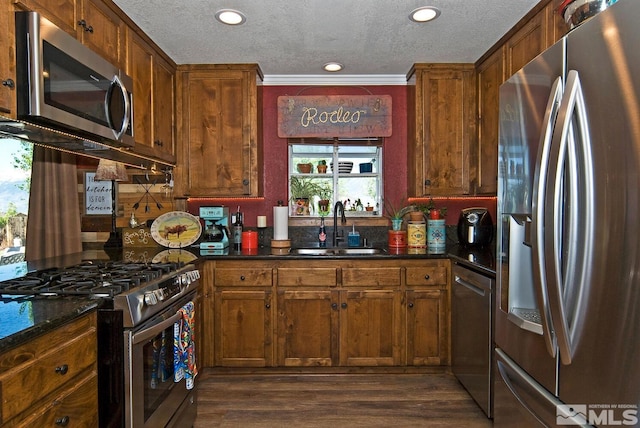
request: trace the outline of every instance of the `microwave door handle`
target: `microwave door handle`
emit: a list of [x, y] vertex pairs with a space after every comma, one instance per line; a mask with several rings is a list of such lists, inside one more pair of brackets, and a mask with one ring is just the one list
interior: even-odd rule
[[[567, 76], [567, 89], [560, 108], [558, 125], [554, 131], [553, 141], [558, 143], [556, 149], [552, 153], [551, 158], [556, 167], [554, 175], [547, 183], [547, 196], [545, 202], [545, 212], [548, 218], [552, 219], [553, 224], [545, 230], [545, 240], [553, 245], [546, 254], [546, 264], [553, 266], [553, 277], [550, 281], [549, 298], [550, 306], [561, 362], [566, 365], [571, 363], [581, 324], [580, 320], [584, 315], [580, 305], [585, 303], [582, 297], [584, 286], [590, 275], [590, 266], [593, 259], [593, 239], [595, 228], [595, 212], [593, 166], [590, 149], [590, 144], [585, 103], [578, 73], [572, 69]], [[565, 155], [568, 161], [568, 180], [564, 179]], [[567, 246], [563, 273], [562, 253], [565, 249], [563, 245]], [[564, 197], [570, 197], [569, 206], [563, 206]], [[574, 315], [571, 321], [568, 317], [570, 313]], [[573, 112], [576, 120], [574, 127]]]
[[164, 330], [179, 321], [182, 317], [182, 312], [178, 311], [173, 315], [169, 318], [144, 330], [137, 332], [132, 335], [132, 342], [134, 345], [150, 339], [161, 333]]
[[545, 188], [548, 171], [548, 166], [554, 126], [563, 93], [563, 82], [562, 77], [557, 77], [552, 86], [543, 119], [543, 131], [539, 142], [536, 162], [532, 200], [531, 236], [535, 291], [540, 314], [544, 341], [548, 352], [553, 358], [556, 354], [556, 343], [549, 308], [546, 274], [546, 267], [544, 263], [544, 210]]
[[124, 103], [124, 117], [121, 126], [119, 130], [115, 129], [116, 127], [111, 120], [110, 107], [109, 99], [105, 100], [105, 107], [107, 119], [110, 127], [113, 131], [115, 139], [119, 141], [126, 131], [129, 125], [130, 121], [130, 113], [131, 107], [127, 91], [118, 75], [114, 75], [111, 84], [111, 89], [109, 92], [110, 95], [115, 85], [120, 90]]

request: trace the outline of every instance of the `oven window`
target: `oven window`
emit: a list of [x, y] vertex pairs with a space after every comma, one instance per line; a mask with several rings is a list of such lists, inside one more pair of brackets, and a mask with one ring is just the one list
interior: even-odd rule
[[144, 417], [145, 421], [160, 407], [169, 394], [174, 384], [174, 330], [172, 325], [145, 344], [143, 349], [144, 397]]

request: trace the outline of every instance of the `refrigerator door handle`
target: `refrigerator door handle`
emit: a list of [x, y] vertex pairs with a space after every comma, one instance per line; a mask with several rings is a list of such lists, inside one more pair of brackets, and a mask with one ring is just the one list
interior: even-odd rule
[[558, 76], [552, 86], [542, 122], [544, 127], [538, 149], [534, 173], [532, 201], [531, 235], [533, 266], [534, 287], [541, 320], [544, 341], [548, 352], [554, 358], [556, 354], [556, 341], [549, 309], [546, 275], [547, 277], [544, 254], [544, 216], [546, 179], [548, 175], [549, 159], [554, 126], [558, 112], [558, 108], [562, 99], [563, 91], [563, 82], [562, 77]]
[[580, 336], [586, 298], [585, 288], [589, 281], [593, 256], [593, 241], [595, 225], [594, 174], [586, 108], [579, 76], [575, 69], [568, 72], [566, 88], [559, 110], [557, 124], [554, 130], [550, 156], [550, 167], [546, 184], [544, 204], [545, 217], [553, 222], [544, 229], [545, 251], [545, 265], [549, 267], [546, 273], [552, 324], [554, 329], [561, 361], [565, 365], [571, 363]]

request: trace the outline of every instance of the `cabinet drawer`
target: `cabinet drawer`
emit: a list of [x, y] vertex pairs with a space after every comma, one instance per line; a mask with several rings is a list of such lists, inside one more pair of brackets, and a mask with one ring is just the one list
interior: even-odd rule
[[433, 266], [431, 267], [406, 267], [406, 285], [411, 286], [447, 286], [447, 268], [440, 266]]
[[[23, 365], [18, 365], [14, 371], [6, 371], [0, 378], [0, 395], [3, 399], [2, 404], [2, 421], [8, 420], [23, 411], [36, 402], [84, 372], [91, 370], [95, 367], [97, 352], [96, 333], [94, 328], [75, 338], [69, 340], [59, 347], [52, 346], [48, 353]], [[54, 336], [51, 341], [55, 341]], [[56, 335], [56, 332], [50, 334]]]
[[389, 267], [390, 268], [342, 268], [342, 282], [343, 286], [400, 286], [401, 282], [401, 269]]
[[219, 287], [232, 286], [266, 286], [270, 287], [272, 284], [272, 270], [263, 268], [244, 268], [240, 269], [234, 268], [215, 268], [215, 286]]
[[34, 417], [32, 418], [20, 421], [17, 425], [19, 427], [44, 427], [63, 426], [86, 427], [94, 427], [98, 426], [98, 401], [97, 392], [98, 388], [96, 371], [92, 371], [85, 377], [69, 388], [64, 390], [57, 396], [50, 401], [42, 408], [33, 410]]
[[278, 286], [310, 286], [335, 287], [337, 284], [337, 268], [280, 268], [278, 271]]

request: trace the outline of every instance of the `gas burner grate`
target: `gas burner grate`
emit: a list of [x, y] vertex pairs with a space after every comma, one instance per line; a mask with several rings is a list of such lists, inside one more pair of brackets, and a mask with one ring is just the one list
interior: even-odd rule
[[150, 264], [125, 262], [97, 262], [87, 261], [77, 265], [48, 269], [31, 273], [21, 278], [0, 282], [0, 293], [10, 295], [26, 295], [30, 294], [43, 295], [78, 295], [96, 297], [111, 297], [160, 278], [165, 275], [180, 269], [184, 265], [177, 263], [154, 263]]

